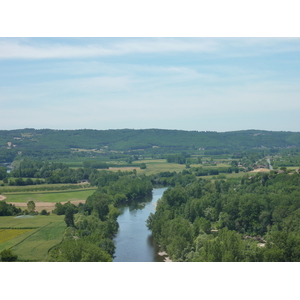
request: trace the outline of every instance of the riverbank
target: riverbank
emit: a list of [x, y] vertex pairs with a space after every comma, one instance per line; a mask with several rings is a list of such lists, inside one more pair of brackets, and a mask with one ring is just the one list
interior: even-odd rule
[[164, 262], [174, 262], [167, 256], [168, 254], [164, 251], [160, 251], [162, 252], [158, 252], [159, 257], [160, 256], [164, 256]]

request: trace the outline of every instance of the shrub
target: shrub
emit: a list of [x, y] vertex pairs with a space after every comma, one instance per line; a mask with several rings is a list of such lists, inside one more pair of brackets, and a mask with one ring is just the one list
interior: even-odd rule
[[0, 253], [0, 257], [2, 262], [12, 262], [17, 261], [18, 256], [15, 254], [9, 249], [5, 249], [1, 252]]

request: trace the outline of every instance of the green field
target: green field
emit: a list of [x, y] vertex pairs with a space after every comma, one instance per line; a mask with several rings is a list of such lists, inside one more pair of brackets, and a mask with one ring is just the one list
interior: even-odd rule
[[144, 169], [136, 168], [138, 174], [142, 174], [149, 175], [161, 172], [167, 172], [165, 171], [174, 172], [181, 172], [186, 168], [185, 165], [178, 164], [172, 163], [167, 163], [165, 159], [157, 159], [155, 160], [140, 160], [137, 162], [141, 163], [145, 163], [147, 167], [148, 168]]
[[85, 183], [81, 184], [69, 184], [63, 183], [65, 184], [43, 184], [37, 185], [17, 186], [11, 186], [7, 185], [3, 186], [0, 186], [0, 193], [11, 192], [27, 192], [42, 190], [54, 190], [65, 187], [65, 188], [70, 189], [69, 187], [71, 186], [75, 187], [74, 190], [78, 188], [79, 189], [84, 189], [91, 188], [88, 186], [90, 185]]
[[88, 196], [92, 195], [96, 189], [97, 188], [92, 188], [94, 189], [74, 190], [61, 191], [45, 192], [23, 193], [22, 192], [18, 193], [3, 193], [4, 196], [7, 197], [6, 202], [14, 202], [27, 203], [28, 201], [41, 202], [49, 202], [53, 203], [60, 202], [80, 200], [86, 200]]
[[[0, 244], [0, 251], [10, 248], [15, 253], [18, 255], [18, 260], [25, 261], [47, 261], [48, 250], [61, 242], [66, 225], [64, 221], [64, 216], [51, 215], [49, 216], [36, 216], [24, 218], [8, 217], [0, 217], [0, 230], [5, 229], [32, 229], [28, 231], [15, 237], [12, 230], [11, 233], [12, 238]], [[1, 236], [1, 232], [5, 232], [5, 230], [0, 232], [0, 238]]]

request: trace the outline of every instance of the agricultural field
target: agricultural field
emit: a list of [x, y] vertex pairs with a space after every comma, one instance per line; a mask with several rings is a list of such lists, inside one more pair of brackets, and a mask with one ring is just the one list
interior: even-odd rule
[[61, 183], [58, 183], [54, 184], [41, 184], [37, 185], [17, 186], [11, 186], [7, 185], [3, 186], [0, 186], [0, 193], [17, 192], [27, 192], [42, 191], [49, 190], [53, 191], [58, 190], [58, 191], [63, 189], [67, 190], [73, 188], [72, 190], [85, 189], [91, 188], [88, 184], [84, 183], [72, 184]]
[[148, 168], [144, 169], [136, 168], [137, 172], [137, 174], [140, 174], [151, 175], [156, 173], [169, 171], [170, 172], [181, 172], [187, 167], [184, 165], [173, 163], [167, 163], [165, 159], [157, 159], [155, 160], [140, 160], [137, 162], [141, 163], [145, 163], [147, 167]]
[[0, 244], [12, 239], [29, 231], [31, 231], [31, 229], [0, 229]]
[[64, 220], [64, 216], [51, 215], [49, 216], [44, 216], [36, 215], [38, 216], [15, 217], [11, 216], [7, 217], [0, 217], [0, 252], [5, 249], [11, 249], [14, 253], [18, 255], [18, 260], [23, 261], [46, 261], [49, 249], [61, 242], [66, 226]]
[[34, 201], [36, 206], [35, 209], [38, 213], [45, 209], [50, 213], [55, 207], [55, 203], [60, 202], [64, 203], [69, 201], [77, 205], [81, 202], [83, 204], [88, 197], [93, 194], [96, 188], [91, 189], [77, 190], [57, 191], [45, 192], [39, 191], [41, 192], [28, 193], [24, 192], [16, 193], [3, 193], [3, 196], [6, 197], [5, 201], [23, 209], [27, 209], [27, 202]]
[[86, 200], [87, 197], [93, 194], [96, 188], [92, 188], [94, 189], [74, 190], [60, 191], [56, 191], [42, 192], [44, 191], [29, 193], [31, 192], [25, 193], [22, 192], [18, 193], [2, 193], [6, 198], [6, 202], [12, 202], [27, 203], [28, 201], [41, 202], [50, 202], [52, 203], [69, 201]]

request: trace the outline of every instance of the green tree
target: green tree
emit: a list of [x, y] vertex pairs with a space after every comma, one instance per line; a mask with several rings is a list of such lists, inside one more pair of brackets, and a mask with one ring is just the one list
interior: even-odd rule
[[4, 167], [0, 166], [0, 180], [1, 180], [7, 177], [7, 169]]
[[74, 210], [73, 208], [69, 206], [69, 208], [68, 206], [65, 212], [65, 216], [64, 220], [68, 228], [69, 227], [74, 227]]
[[1, 252], [0, 253], [0, 257], [2, 262], [13, 262], [17, 261], [18, 256], [15, 254], [9, 249], [5, 249]]
[[147, 167], [145, 163], [141, 163], [143, 164], [140, 164], [140, 169], [146, 169]]
[[34, 201], [30, 201], [27, 203], [27, 207], [29, 211], [30, 213], [31, 211], [31, 213], [35, 211], [35, 206], [36, 206]]
[[111, 262], [112, 259], [108, 252], [99, 247], [83, 238], [76, 240], [65, 240], [60, 246], [55, 249], [51, 251], [50, 257], [49, 261], [72, 262]]

